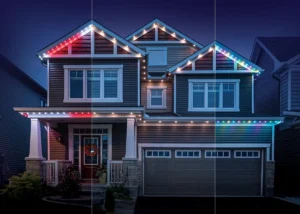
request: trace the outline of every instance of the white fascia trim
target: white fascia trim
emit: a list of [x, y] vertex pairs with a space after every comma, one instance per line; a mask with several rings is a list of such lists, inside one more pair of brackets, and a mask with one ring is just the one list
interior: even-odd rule
[[229, 73], [244, 74], [256, 74], [257, 72], [250, 71], [246, 70], [191, 70], [193, 71], [189, 70], [184, 70], [184, 69], [180, 71], [176, 71], [172, 73], [177, 74], [225, 74]]
[[188, 82], [205, 82], [212, 83], [225, 82], [236, 83], [240, 82], [240, 79], [188, 79]]
[[112, 124], [91, 124], [93, 125], [89, 124], [68, 124], [68, 128], [103, 128], [112, 129]]
[[245, 144], [247, 143], [243, 144], [238, 143], [236, 144], [219, 143], [215, 144], [213, 143], [207, 144], [203, 143], [197, 143], [193, 144], [189, 143], [185, 144], [170, 143], [139, 143], [138, 146], [138, 156], [140, 161], [141, 161], [142, 153], [142, 148], [157, 148], [155, 147], [164, 148], [270, 148], [270, 144]]
[[203, 45], [202, 45], [194, 40], [193, 40], [185, 35], [176, 30], [168, 25], [164, 23], [158, 19], [156, 19], [146, 25], [142, 27], [136, 31], [125, 38], [127, 40], [132, 40], [134, 36], [135, 36], [141, 33], [143, 30], [148, 28], [152, 26], [155, 23], [160, 25], [156, 27], [160, 28], [159, 27], [159, 26], [164, 27], [169, 31], [171, 31], [177, 35], [178, 35], [182, 38], [187, 39], [185, 40], [195, 45], [200, 48], [203, 48]]
[[106, 69], [111, 68], [115, 69], [119, 69], [123, 68], [123, 65], [64, 65], [63, 68], [66, 69], [99, 69], [97, 68], [102, 69], [100, 68]]
[[156, 50], [167, 51], [168, 48], [166, 47], [162, 47], [159, 46], [155, 47], [147, 47], [146, 49], [148, 53], [149, 49], [151, 51], [152, 50]]
[[46, 58], [101, 58], [109, 58], [107, 59], [114, 58], [141, 58], [141, 56], [140, 55], [126, 54], [76, 54], [72, 55], [62, 54], [58, 54], [48, 57], [43, 57]]

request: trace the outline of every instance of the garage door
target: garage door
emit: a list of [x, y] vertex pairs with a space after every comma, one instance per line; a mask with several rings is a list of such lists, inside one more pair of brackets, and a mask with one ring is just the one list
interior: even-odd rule
[[193, 149], [148, 149], [144, 151], [144, 194], [149, 196], [153, 195], [168, 196], [203, 196], [226, 195], [260, 195], [261, 189], [261, 152], [258, 150], [225, 150]]

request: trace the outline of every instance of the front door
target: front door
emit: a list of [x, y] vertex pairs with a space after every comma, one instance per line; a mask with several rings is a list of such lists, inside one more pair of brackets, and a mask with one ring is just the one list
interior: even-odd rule
[[101, 163], [101, 153], [102, 155], [101, 146], [101, 136], [82, 136], [81, 143], [82, 141], [81, 152], [81, 160], [82, 174], [82, 178], [87, 179], [95, 179], [96, 177], [96, 172]]

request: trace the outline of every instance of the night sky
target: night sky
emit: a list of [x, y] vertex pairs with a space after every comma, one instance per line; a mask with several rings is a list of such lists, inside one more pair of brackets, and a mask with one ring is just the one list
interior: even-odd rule
[[[92, 13], [90, 0], [5, 0], [0, 2], [0, 52], [44, 87], [46, 87], [46, 68], [41, 64], [39, 58], [35, 56], [38, 51], [92, 18], [113, 31], [124, 37], [156, 18], [175, 28], [200, 43], [206, 45], [213, 41], [214, 29], [214, 13], [213, 0], [184, 0], [178, 1], [156, 0], [150, 0], [145, 3], [141, 0], [121, 0], [117, 1], [111, 0], [94, 0]], [[300, 16], [298, 0], [217, 0], [217, 40], [244, 56], [249, 58], [255, 37], [262, 36], [300, 36], [300, 29], [299, 24]]]

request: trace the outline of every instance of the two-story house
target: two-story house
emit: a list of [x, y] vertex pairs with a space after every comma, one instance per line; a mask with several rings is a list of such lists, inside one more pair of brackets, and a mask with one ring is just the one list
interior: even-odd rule
[[14, 108], [21, 114], [31, 120], [31, 145], [27, 163], [37, 169], [43, 159], [40, 148], [39, 129], [39, 122], [47, 124], [48, 130], [48, 160], [45, 165], [54, 164], [55, 169], [64, 161], [73, 163], [79, 167], [83, 181], [90, 182], [95, 180], [95, 169], [100, 163], [108, 166], [107, 184], [125, 180], [132, 191], [137, 189], [140, 195], [183, 196], [246, 195], [272, 195], [274, 163], [274, 127], [282, 122], [282, 118], [259, 115], [254, 112], [254, 77], [262, 72], [262, 69], [225, 46], [216, 41], [204, 46], [166, 24], [156, 19], [125, 38], [120, 36], [94, 21], [90, 21], [40, 51], [38, 55], [47, 68], [48, 76], [48, 108]]
[[251, 61], [265, 69], [264, 73], [255, 80], [255, 99], [256, 103], [255, 110], [260, 113], [284, 116], [285, 120], [277, 129], [275, 141], [275, 155], [276, 159], [275, 176], [275, 190], [276, 194], [288, 196], [300, 196], [300, 186], [299, 182], [300, 178], [300, 136], [299, 132], [300, 116], [300, 50], [300, 37], [258, 37], [255, 41], [251, 57]]
[[[30, 121], [13, 110], [13, 106], [26, 107], [40, 107], [46, 105], [46, 101], [47, 91], [40, 85], [5, 57], [0, 54], [0, 126], [1, 130], [0, 135], [0, 186], [6, 183], [9, 177], [26, 171], [24, 159], [28, 154], [30, 133]], [[43, 153], [45, 156], [47, 151], [46, 140], [46, 132], [41, 128]]]

